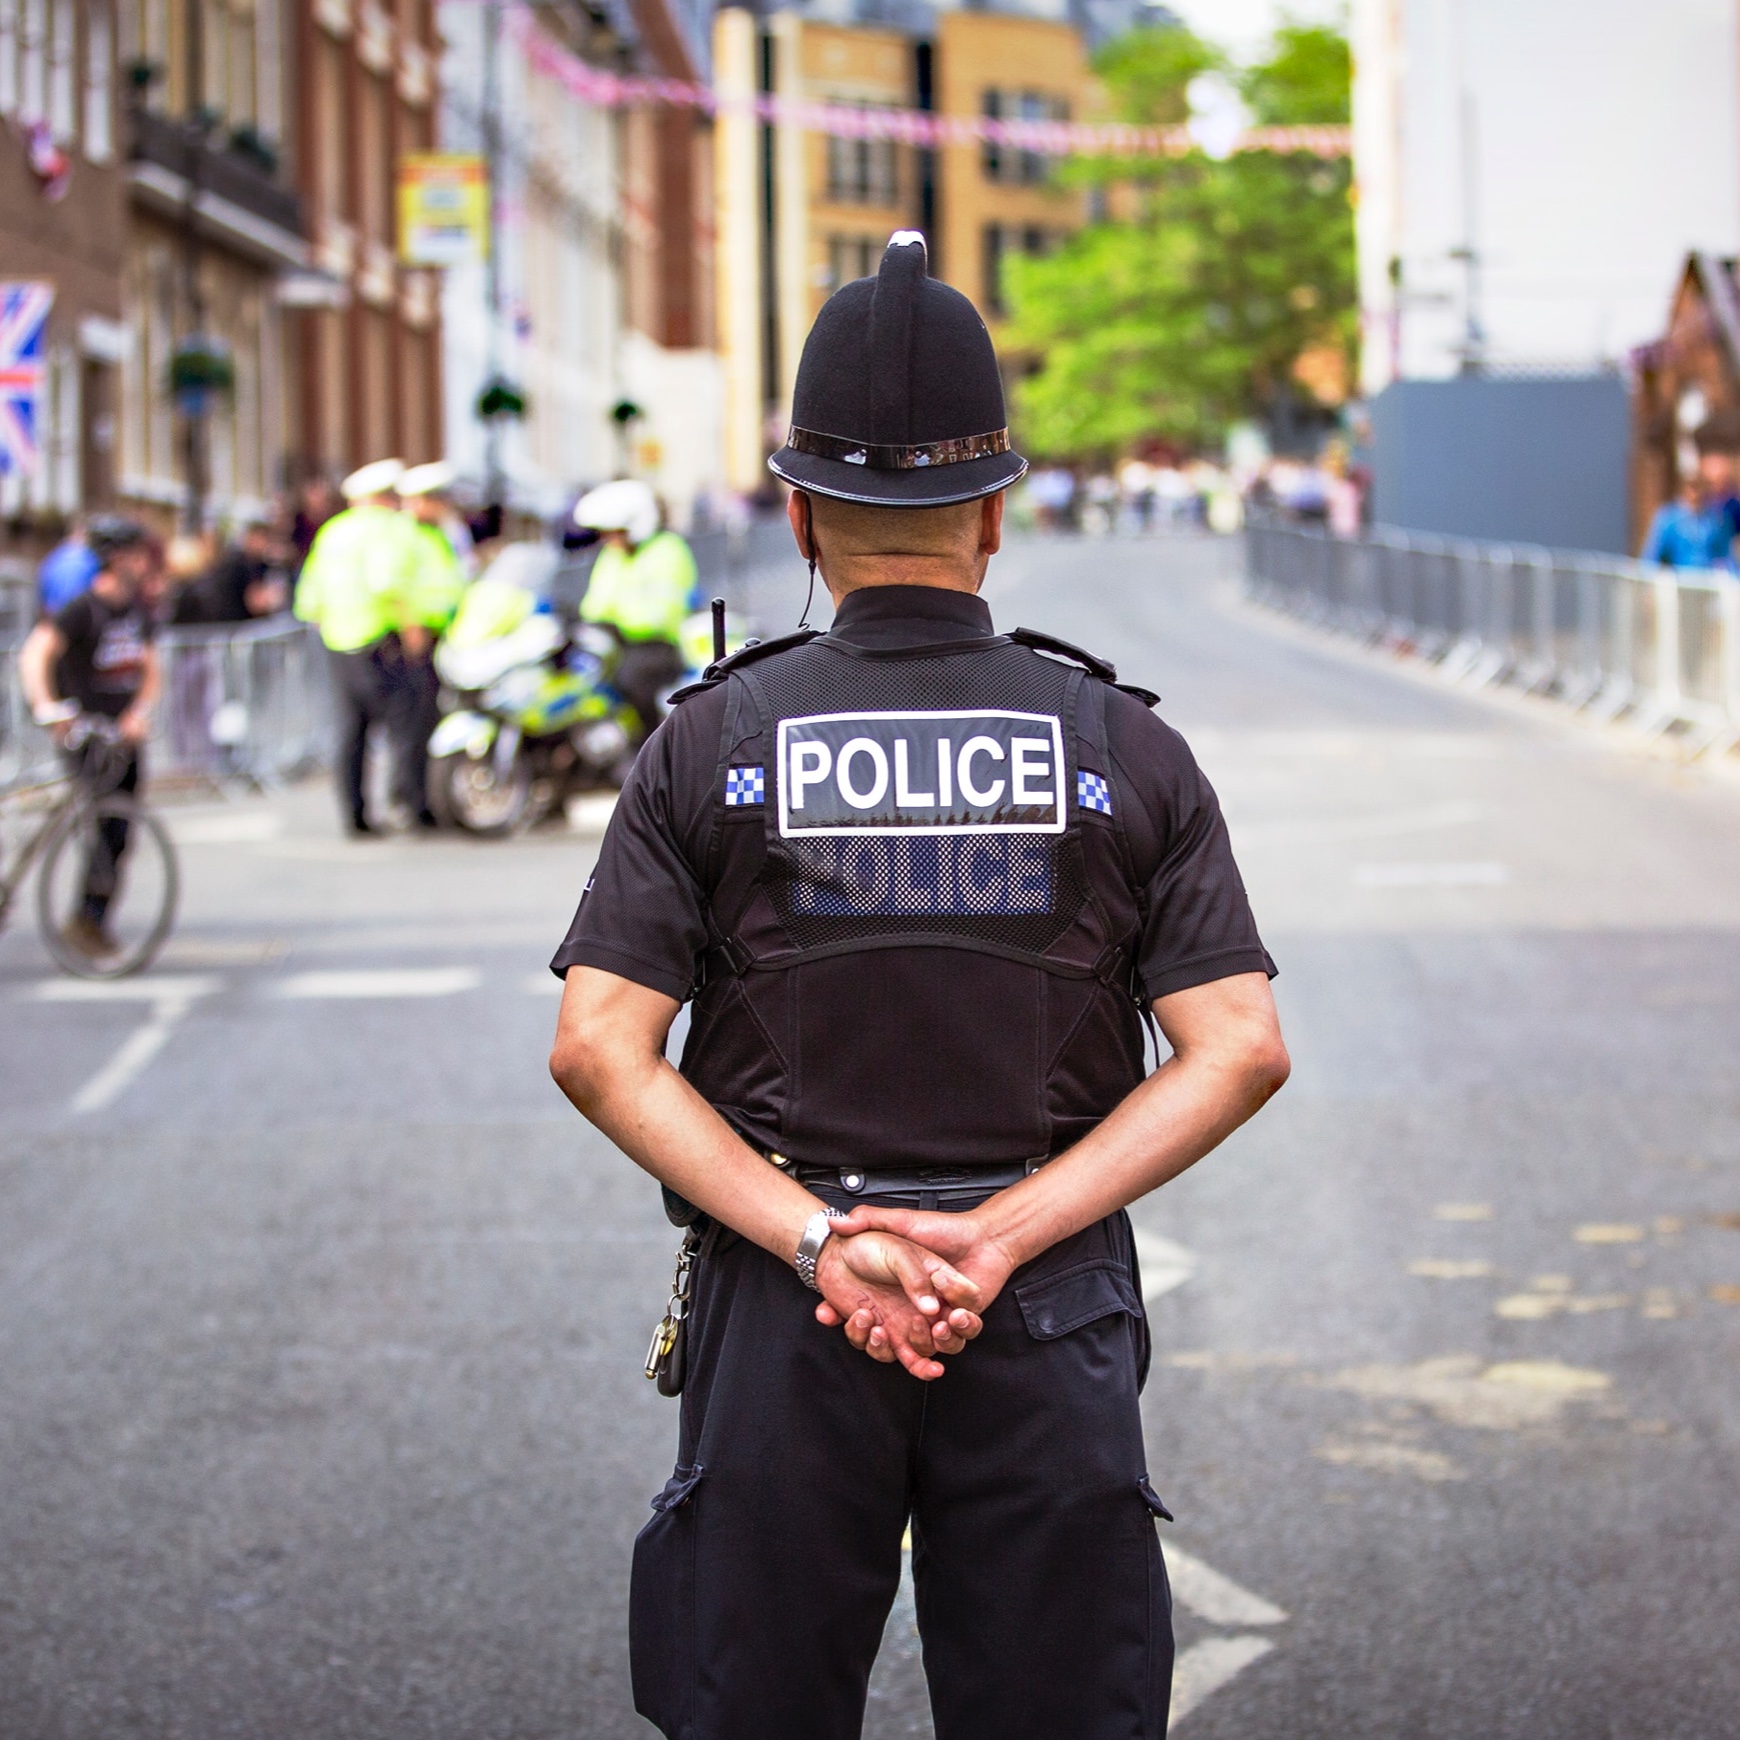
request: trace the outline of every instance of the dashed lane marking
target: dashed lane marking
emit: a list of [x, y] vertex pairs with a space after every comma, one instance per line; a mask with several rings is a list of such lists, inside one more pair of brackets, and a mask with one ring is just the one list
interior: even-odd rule
[[36, 1000], [75, 1003], [108, 1002], [150, 1002], [151, 1016], [131, 1033], [105, 1065], [85, 1083], [69, 1104], [76, 1116], [103, 1109], [113, 1102], [151, 1063], [196, 1000], [221, 988], [222, 981], [208, 975], [154, 975], [112, 981], [50, 980], [36, 986], [33, 995]]
[[306, 972], [290, 976], [276, 990], [277, 997], [294, 1000], [354, 1000], [428, 998], [443, 997], [474, 989], [481, 983], [481, 973], [475, 968], [456, 967], [424, 969], [336, 970]]

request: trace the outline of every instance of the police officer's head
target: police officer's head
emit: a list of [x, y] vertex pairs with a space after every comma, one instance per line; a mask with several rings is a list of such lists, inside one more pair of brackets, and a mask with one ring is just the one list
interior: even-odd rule
[[915, 231], [893, 235], [876, 276], [846, 285], [825, 303], [806, 342], [795, 385], [791, 432], [769, 467], [796, 490], [790, 512], [801, 551], [820, 560], [834, 592], [891, 581], [957, 585], [968, 570], [975, 586], [1000, 534], [1001, 494], [1026, 471], [1026, 462], [1010, 448], [1000, 371], [985, 324], [965, 296], [928, 276], [925, 244]]

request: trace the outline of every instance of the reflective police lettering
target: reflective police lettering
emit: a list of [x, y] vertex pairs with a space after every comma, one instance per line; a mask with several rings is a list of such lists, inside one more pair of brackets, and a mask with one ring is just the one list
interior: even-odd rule
[[[1067, 821], [1063, 797], [1066, 772], [1061, 723], [1057, 716], [991, 709], [954, 711], [872, 712], [812, 716], [779, 721], [777, 770], [779, 830], [782, 837], [869, 834], [1063, 833]], [[1032, 892], [1001, 894], [989, 889], [977, 898], [992, 904], [934, 908], [945, 911], [1031, 911], [1045, 908], [996, 905], [997, 900], [1038, 898]], [[964, 858], [949, 872], [958, 878], [977, 874]]]
[[789, 883], [787, 897], [795, 914], [820, 917], [877, 916], [1015, 916], [1050, 913], [1053, 899], [1052, 848], [1043, 839], [1000, 837], [889, 838], [885, 829], [879, 837], [818, 839], [803, 848], [803, 874]]

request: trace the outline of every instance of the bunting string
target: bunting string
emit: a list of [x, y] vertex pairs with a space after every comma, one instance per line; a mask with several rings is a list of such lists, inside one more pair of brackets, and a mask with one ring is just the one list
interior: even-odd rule
[[1216, 157], [1246, 151], [1312, 155], [1327, 159], [1351, 155], [1351, 129], [1344, 126], [1259, 127], [1228, 135], [1217, 125], [1192, 123], [1169, 126], [951, 115], [911, 109], [797, 100], [769, 92], [741, 99], [723, 97], [706, 85], [673, 79], [620, 74], [590, 65], [549, 38], [525, 12], [508, 14], [527, 61], [538, 73], [563, 85], [579, 102], [606, 108], [658, 105], [690, 108], [712, 115], [752, 115], [757, 122], [855, 140], [886, 140], [923, 148], [993, 145], [1055, 157], [1179, 157], [1203, 150]]

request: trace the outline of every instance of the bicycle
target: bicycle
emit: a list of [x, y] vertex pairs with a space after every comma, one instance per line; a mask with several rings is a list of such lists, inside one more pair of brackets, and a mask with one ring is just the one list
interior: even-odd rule
[[78, 761], [62, 779], [41, 782], [7, 795], [5, 807], [17, 813], [41, 812], [41, 822], [29, 830], [8, 865], [4, 860], [4, 840], [0, 838], [0, 930], [34, 863], [38, 868], [36, 907], [39, 929], [49, 954], [63, 971], [82, 978], [117, 979], [142, 970], [157, 955], [173, 926], [181, 886], [178, 859], [167, 829], [154, 813], [118, 789], [131, 754], [113, 720], [81, 713], [73, 718], [63, 745]]

